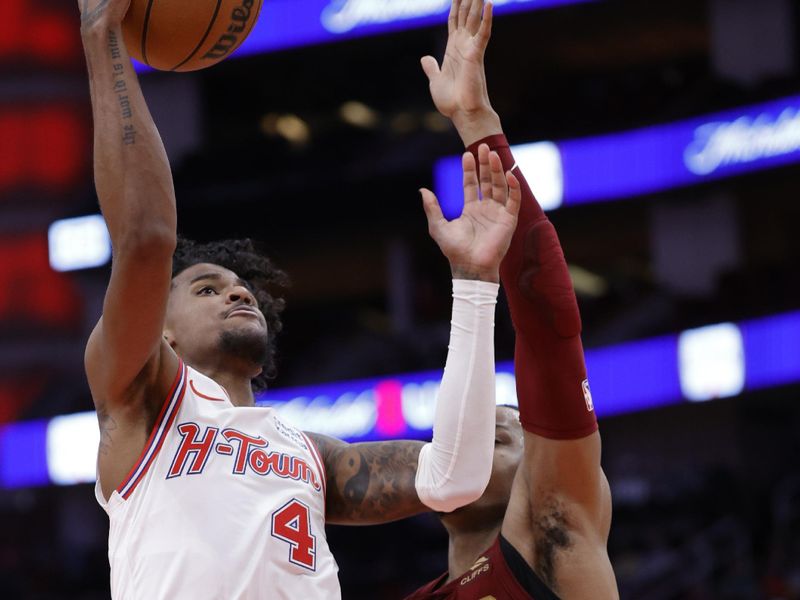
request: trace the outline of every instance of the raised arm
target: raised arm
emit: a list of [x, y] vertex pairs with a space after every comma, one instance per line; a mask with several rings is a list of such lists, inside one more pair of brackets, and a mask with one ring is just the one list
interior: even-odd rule
[[349, 444], [323, 436], [312, 434], [323, 456], [327, 473], [327, 518], [329, 522], [344, 524], [367, 524], [391, 521], [429, 510], [448, 512], [480, 498], [489, 481], [494, 437], [495, 401], [494, 357], [494, 311], [499, 284], [499, 267], [515, 227], [520, 197], [519, 184], [512, 175], [503, 173], [497, 157], [491, 193], [478, 200], [477, 166], [472, 155], [467, 153], [464, 158], [465, 211], [461, 218], [451, 222], [445, 221], [434, 194], [422, 189], [430, 233], [450, 262], [453, 276], [453, 313], [449, 351], [436, 409], [433, 441], [429, 444], [408, 441]]
[[100, 206], [111, 236], [113, 251], [112, 272], [103, 307], [103, 315], [89, 339], [85, 359], [87, 374], [101, 424], [100, 472], [105, 488], [114, 488], [113, 480], [124, 478], [126, 457], [135, 455], [137, 441], [147, 429], [137, 406], [151, 398], [162, 398], [177, 370], [178, 359], [161, 340], [171, 279], [171, 260], [176, 241], [176, 211], [171, 174], [166, 154], [143, 97], [122, 37], [121, 24], [130, 0], [79, 0], [81, 31], [89, 75], [94, 127], [94, 176]]
[[[441, 68], [431, 56], [422, 60], [437, 108], [452, 120], [466, 147], [475, 154], [482, 154], [481, 164], [499, 159], [504, 169], [513, 169], [523, 191], [517, 230], [501, 269], [501, 279], [507, 295], [516, 334], [515, 367], [521, 420], [524, 430], [525, 450], [522, 464], [518, 470], [502, 533], [562, 598], [617, 597], [616, 585], [606, 549], [611, 517], [611, 496], [600, 463], [600, 439], [587, 379], [580, 336], [581, 324], [577, 303], [558, 237], [514, 161], [497, 116], [489, 100], [483, 58], [491, 33], [492, 7], [483, 0], [454, 0], [451, 13], [447, 51]], [[481, 188], [490, 186], [490, 178], [481, 172]], [[498, 158], [489, 157], [484, 143], [497, 153]]]

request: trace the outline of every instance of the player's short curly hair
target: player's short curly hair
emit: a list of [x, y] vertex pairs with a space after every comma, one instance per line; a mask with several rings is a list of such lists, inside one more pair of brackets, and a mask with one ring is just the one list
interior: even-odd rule
[[172, 274], [173, 278], [186, 269], [199, 263], [210, 263], [230, 270], [249, 284], [258, 302], [260, 310], [265, 317], [268, 328], [268, 350], [261, 374], [251, 381], [255, 392], [266, 389], [268, 381], [275, 377], [276, 367], [275, 359], [276, 351], [275, 342], [277, 335], [282, 329], [281, 314], [285, 307], [285, 301], [281, 296], [272, 296], [271, 289], [279, 292], [288, 286], [288, 279], [285, 273], [274, 266], [270, 259], [260, 252], [251, 239], [224, 240], [207, 243], [200, 243], [179, 236], [173, 259]]

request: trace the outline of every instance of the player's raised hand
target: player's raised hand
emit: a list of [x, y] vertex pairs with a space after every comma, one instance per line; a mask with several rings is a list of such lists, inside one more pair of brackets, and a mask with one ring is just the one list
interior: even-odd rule
[[518, 179], [510, 172], [504, 173], [501, 160], [496, 152], [490, 152], [489, 147], [484, 144], [479, 147], [480, 182], [475, 158], [470, 152], [463, 155], [465, 209], [460, 217], [448, 222], [443, 215], [437, 197], [427, 189], [421, 190], [431, 236], [449, 260], [454, 279], [476, 279], [498, 282], [500, 264], [508, 249], [517, 224], [517, 218], [521, 202], [521, 189]]
[[104, 23], [108, 25], [117, 25], [121, 23], [127, 13], [131, 0], [78, 0], [78, 5], [81, 16], [81, 29], [88, 29], [99, 23]]
[[441, 67], [433, 56], [425, 56], [421, 61], [423, 69], [429, 80], [431, 94], [436, 107], [445, 117], [456, 120], [491, 109], [487, 89], [484, 65], [484, 56], [491, 34], [492, 25], [493, 5], [482, 0], [453, 0], [448, 23], [449, 36], [444, 58]]

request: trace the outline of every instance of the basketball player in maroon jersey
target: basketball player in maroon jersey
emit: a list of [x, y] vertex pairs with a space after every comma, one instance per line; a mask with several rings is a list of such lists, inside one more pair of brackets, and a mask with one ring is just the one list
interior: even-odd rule
[[[601, 445], [584, 363], [579, 311], [565, 261], [555, 230], [541, 209], [516, 165], [488, 95], [483, 59], [491, 32], [492, 6], [481, 0], [453, 0], [449, 21], [449, 40], [441, 68], [433, 57], [422, 58], [422, 66], [429, 79], [433, 100], [441, 114], [451, 119], [468, 150], [481, 156], [481, 163], [514, 171], [523, 188], [523, 201], [514, 240], [501, 268], [501, 280], [506, 292], [516, 333], [515, 363], [519, 410], [498, 406], [493, 471], [488, 488], [479, 501], [440, 517], [449, 534], [449, 572], [416, 592], [407, 600], [440, 599], [578, 599], [605, 600], [619, 597], [606, 546], [611, 522], [611, 498], [608, 483], [600, 465]], [[489, 173], [480, 171], [483, 191], [490, 191]]]

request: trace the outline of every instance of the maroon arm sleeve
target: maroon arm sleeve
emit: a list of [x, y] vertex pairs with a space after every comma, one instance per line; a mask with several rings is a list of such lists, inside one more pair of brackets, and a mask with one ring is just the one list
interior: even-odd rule
[[[580, 439], [597, 431], [597, 423], [587, 379], [581, 337], [581, 322], [577, 302], [562, 250], [555, 229], [540, 207], [520, 170], [515, 168], [514, 173], [520, 182], [523, 194], [517, 229], [500, 270], [501, 281], [506, 293], [516, 334], [515, 355], [515, 372], [521, 422], [526, 431], [551, 439]], [[505, 170], [511, 170], [515, 162], [505, 135], [494, 135], [479, 141], [467, 149], [477, 156], [478, 145], [485, 143], [500, 156]]]

